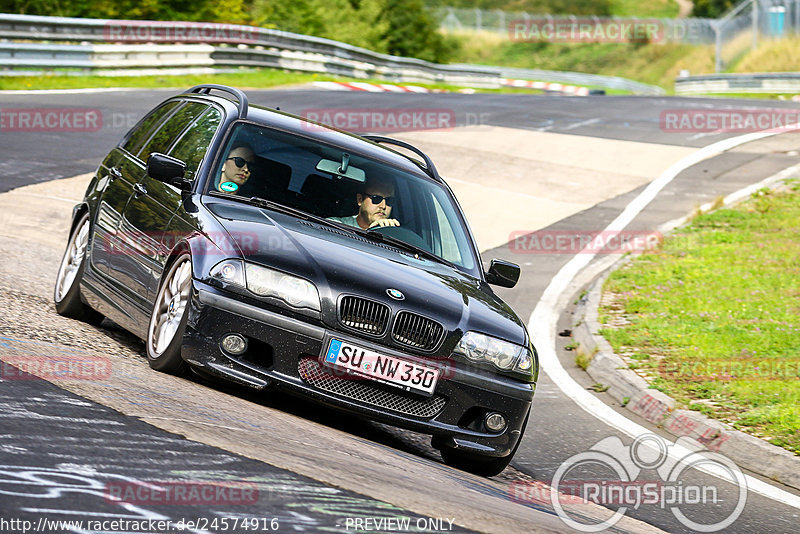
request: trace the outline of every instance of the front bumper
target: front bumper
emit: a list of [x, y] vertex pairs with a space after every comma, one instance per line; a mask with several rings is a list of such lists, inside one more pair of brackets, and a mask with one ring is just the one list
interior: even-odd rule
[[[500, 457], [510, 454], [521, 434], [521, 427], [530, 408], [535, 386], [449, 360], [446, 375], [441, 376], [431, 397], [407, 392], [366, 379], [331, 376], [320, 363], [320, 357], [332, 336], [396, 357], [424, 363], [430, 359], [397, 350], [348, 333], [337, 331], [311, 319], [291, 317], [250, 303], [201, 282], [193, 281], [193, 296], [181, 355], [192, 366], [207, 373], [260, 389], [275, 387], [345, 411], [396, 426], [433, 435], [436, 446]], [[235, 357], [222, 350], [219, 343], [223, 336], [234, 331], [248, 338], [248, 348], [244, 354]], [[501, 412], [509, 422], [501, 432], [490, 432], [482, 423], [488, 412]]]

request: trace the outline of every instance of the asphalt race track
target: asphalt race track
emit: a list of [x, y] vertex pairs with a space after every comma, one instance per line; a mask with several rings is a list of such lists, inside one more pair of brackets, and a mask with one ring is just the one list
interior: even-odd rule
[[[71, 201], [81, 197], [87, 178], [55, 181], [94, 171], [99, 161], [143, 113], [175, 90], [55, 94], [0, 94], [1, 110], [66, 109], [98, 113], [95, 131], [70, 132], [57, 128], [0, 128], [0, 194], [0, 232], [0, 359], [9, 362], [27, 355], [85, 358], [109, 366], [109, 373], [94, 381], [18, 380], [6, 363], [0, 389], [0, 531], [23, 532], [21, 523], [3, 526], [2, 519], [19, 519], [41, 527], [40, 520], [114, 519], [181, 521], [186, 531], [254, 531], [261, 531], [570, 532], [539, 489], [550, 483], [564, 462], [607, 438], [618, 438], [622, 447], [635, 440], [582, 409], [542, 372], [525, 438], [511, 467], [498, 477], [483, 479], [445, 467], [425, 437], [341, 415], [284, 397], [259, 395], [244, 389], [163, 375], [149, 370], [141, 342], [106, 321], [99, 329], [57, 317], [51, 303], [52, 284], [65, 240]], [[482, 247], [484, 262], [500, 257], [523, 265], [522, 281], [514, 290], [497, 290], [526, 322], [546, 288], [573, 254], [536, 252], [506, 243], [514, 232], [543, 230], [566, 234], [604, 229], [661, 171], [702, 147], [742, 133], [668, 132], [661, 113], [672, 110], [790, 108], [786, 103], [729, 100], [613, 97], [576, 98], [532, 95], [384, 94], [281, 90], [248, 92], [252, 102], [299, 114], [313, 110], [445, 110], [456, 123], [440, 132], [415, 131], [396, 134], [429, 152], [461, 201]], [[784, 134], [743, 145], [681, 171], [630, 223], [629, 229], [646, 230], [690, 213], [695, 207], [797, 165], [798, 135]], [[681, 482], [686, 486], [716, 489], [722, 497], [714, 504], [682, 503], [683, 521], [673, 507], [642, 503], [610, 530], [621, 532], [695, 532], [691, 522], [711, 526], [737, 513], [724, 532], [796, 532], [798, 491], [766, 481], [777, 489], [771, 495], [741, 489], [705, 473], [691, 470]], [[109, 499], [109, 489], [162, 484], [203, 485], [225, 489], [211, 505], [159, 503], [152, 498], [122, 505]], [[568, 512], [579, 522], [598, 523], [612, 514], [606, 508], [572, 503]], [[585, 388], [593, 385], [557, 337], [560, 364]], [[98, 531], [103, 529], [51, 526], [43, 531]], [[569, 307], [559, 311], [559, 330], [568, 327]], [[625, 416], [659, 434], [659, 430], [626, 412]], [[652, 468], [637, 480], [660, 480]], [[619, 410], [604, 394], [597, 397]]]

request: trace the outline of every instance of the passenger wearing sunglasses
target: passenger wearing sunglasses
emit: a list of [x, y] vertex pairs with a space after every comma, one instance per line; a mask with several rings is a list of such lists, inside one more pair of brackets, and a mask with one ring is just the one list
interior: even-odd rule
[[369, 228], [391, 226], [400, 226], [399, 220], [390, 217], [394, 201], [394, 186], [390, 183], [376, 179], [368, 178], [362, 191], [356, 194], [356, 200], [359, 210], [357, 214], [349, 217], [332, 217], [328, 219], [353, 226], [357, 226], [365, 230]]
[[241, 194], [240, 188], [248, 181], [251, 175], [253, 163], [255, 158], [254, 152], [250, 146], [243, 144], [234, 146], [223, 163], [221, 174], [217, 183], [217, 189], [220, 191], [233, 194]]

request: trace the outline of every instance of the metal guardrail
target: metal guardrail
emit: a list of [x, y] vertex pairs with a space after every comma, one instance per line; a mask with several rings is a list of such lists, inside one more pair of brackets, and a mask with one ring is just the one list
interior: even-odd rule
[[758, 73], [756, 74], [720, 74], [700, 76], [689, 76], [677, 78], [675, 82], [675, 93], [679, 95], [704, 94], [714, 93], [723, 94], [752, 93], [759, 94], [800, 94], [800, 73]]
[[0, 43], [0, 65], [10, 67], [67, 68], [91, 68], [93, 65], [91, 57], [91, 47], [83, 45], [18, 44], [14, 43]]
[[649, 85], [624, 78], [592, 74], [532, 69], [522, 69], [495, 67], [503, 78], [513, 78], [541, 80], [584, 86], [596, 86], [613, 89], [629, 91], [637, 94], [650, 95], [662, 95], [666, 93], [661, 87]]
[[[642, 94], [664, 94], [661, 88], [618, 78], [586, 74], [479, 66], [434, 64], [423, 60], [387, 55], [328, 39], [257, 27], [209, 23], [127, 21], [0, 14], [0, 40], [0, 62], [0, 74], [14, 74], [12, 69], [22, 67], [87, 69], [100, 73], [113, 69], [128, 69], [129, 74], [135, 74], [135, 69], [146, 69], [149, 74], [155, 68], [178, 67], [198, 68], [252, 66], [344, 75], [356, 78], [379, 78], [396, 82], [433, 82], [480, 87], [500, 87], [502, 78], [520, 78], [622, 89]], [[47, 44], [29, 42], [46, 40]], [[53, 44], [53, 42], [82, 44]]]

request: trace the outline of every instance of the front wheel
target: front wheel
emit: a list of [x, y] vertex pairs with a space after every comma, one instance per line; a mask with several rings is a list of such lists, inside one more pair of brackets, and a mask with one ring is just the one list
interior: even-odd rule
[[170, 266], [159, 287], [148, 329], [146, 344], [147, 356], [150, 367], [159, 371], [180, 375], [185, 373], [187, 366], [181, 356], [182, 339], [188, 317], [187, 310], [191, 296], [192, 263], [189, 253], [182, 253]]
[[88, 306], [82, 301], [80, 293], [80, 282], [83, 276], [90, 229], [89, 216], [87, 212], [79, 220], [70, 236], [57, 276], [54, 292], [54, 302], [56, 310], [60, 315], [84, 321], [95, 325], [100, 323], [103, 319], [102, 315]]

